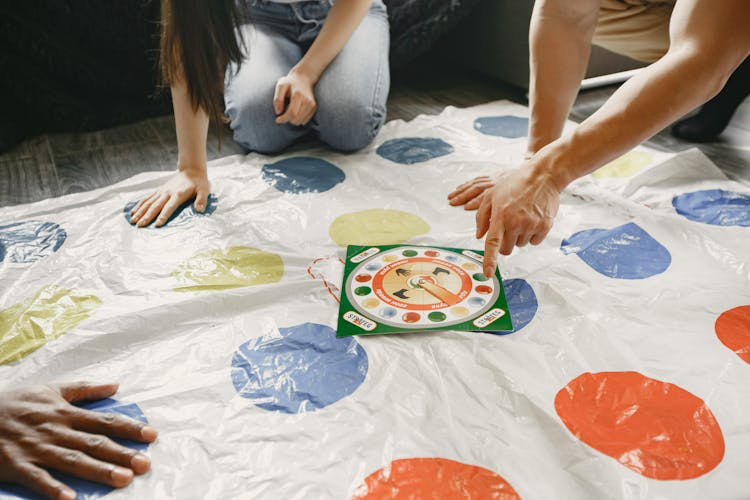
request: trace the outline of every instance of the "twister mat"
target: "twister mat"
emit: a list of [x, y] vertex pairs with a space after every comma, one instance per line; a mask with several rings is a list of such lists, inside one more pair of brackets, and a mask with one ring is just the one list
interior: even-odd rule
[[574, 184], [562, 196], [560, 213], [547, 240], [500, 260], [514, 330], [493, 334], [442, 332], [336, 338], [336, 329], [346, 246], [405, 245], [481, 249], [474, 239], [474, 213], [447, 206], [447, 193], [471, 177], [517, 166], [525, 150], [527, 109], [503, 101], [387, 125], [370, 148], [349, 156], [315, 148], [278, 157], [236, 156], [211, 163], [212, 213], [198, 216], [188, 206], [164, 228], [133, 229], [122, 210], [167, 179], [168, 173], [143, 174], [106, 189], [0, 210], [0, 389], [61, 380], [119, 380], [122, 390], [98, 410], [123, 409], [159, 428], [159, 440], [148, 447], [154, 470], [121, 492], [80, 485], [81, 498], [167, 498], [370, 499], [380, 498], [631, 499], [745, 499], [750, 497], [750, 263], [750, 187], [730, 181], [696, 149], [675, 155], [640, 147]]

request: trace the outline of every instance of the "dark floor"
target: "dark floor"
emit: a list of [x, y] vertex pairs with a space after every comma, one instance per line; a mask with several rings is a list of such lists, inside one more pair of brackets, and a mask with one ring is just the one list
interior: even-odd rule
[[[97, 132], [77, 134], [49, 134], [29, 140], [0, 156], [0, 206], [32, 202], [47, 198], [104, 187], [145, 171], [172, 170], [176, 167], [177, 149], [173, 117], [165, 116]], [[525, 104], [524, 92], [470, 71], [446, 71], [427, 59], [412, 67], [409, 73], [396, 75], [389, 100], [389, 119], [409, 120], [420, 114], [437, 114], [447, 105], [465, 107], [499, 99], [508, 99]], [[750, 183], [750, 99], [739, 110], [729, 128], [718, 142], [697, 146], [731, 177]], [[582, 92], [570, 116], [578, 122], [593, 113], [616, 88], [609, 87]], [[242, 149], [232, 141], [229, 132], [223, 135], [222, 148], [218, 149], [215, 130], [211, 130], [209, 140], [209, 159], [241, 153]], [[665, 151], [679, 151], [695, 146], [675, 139], [667, 131], [663, 131], [646, 144]]]

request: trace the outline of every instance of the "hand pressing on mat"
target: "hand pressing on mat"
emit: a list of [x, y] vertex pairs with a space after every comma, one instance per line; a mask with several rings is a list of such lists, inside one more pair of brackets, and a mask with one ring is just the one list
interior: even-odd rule
[[210, 185], [205, 167], [201, 168], [180, 168], [176, 174], [157, 190], [140, 200], [131, 211], [131, 223], [139, 227], [145, 227], [156, 219], [156, 227], [161, 227], [167, 222], [176, 209], [189, 200], [195, 198], [194, 206], [196, 211], [202, 213], [206, 208], [210, 189]]
[[304, 71], [293, 67], [289, 74], [279, 79], [276, 85], [273, 103], [275, 112], [277, 116], [276, 120], [277, 124], [289, 123], [295, 126], [306, 125], [312, 118], [317, 110], [317, 106], [313, 89], [315, 80]]
[[121, 438], [142, 442], [153, 442], [157, 436], [156, 430], [149, 425], [115, 414], [103, 414], [75, 407], [72, 403], [102, 399], [113, 395], [118, 389], [118, 384], [101, 384], [72, 383], [46, 386], [33, 386], [18, 390], [0, 393], [0, 481], [20, 484], [49, 499], [75, 499], [77, 493], [53, 477], [48, 471], [50, 469], [117, 488], [127, 486], [135, 476], [146, 473], [150, 468], [149, 457], [111, 441], [110, 437]]
[[536, 245], [543, 241], [551, 228], [559, 207], [561, 187], [550, 174], [541, 172], [533, 168], [528, 162], [519, 168], [501, 173], [495, 180], [495, 184], [482, 194], [476, 218], [477, 230], [475, 236], [479, 239], [486, 235], [485, 245], [484, 274], [489, 277], [494, 274], [497, 265], [498, 253], [509, 256], [515, 246], [522, 247], [529, 243]]
[[[484, 193], [496, 185], [498, 179], [497, 176], [479, 176], [469, 181], [460, 185], [448, 195], [449, 204], [452, 206], [459, 206], [463, 205], [465, 210], [474, 210], [479, 209]], [[524, 156], [524, 160], [529, 160], [534, 154], [529, 152]]]

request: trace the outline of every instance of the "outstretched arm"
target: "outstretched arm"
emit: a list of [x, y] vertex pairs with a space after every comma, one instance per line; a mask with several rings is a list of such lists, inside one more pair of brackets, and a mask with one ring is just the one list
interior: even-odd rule
[[665, 56], [628, 81], [595, 113], [581, 124], [571, 136], [558, 139], [543, 148], [519, 169], [504, 173], [501, 181], [483, 196], [477, 216], [477, 238], [487, 235], [485, 243], [485, 273], [494, 273], [498, 252], [508, 255], [515, 246], [522, 246], [529, 242], [537, 244], [546, 237], [559, 206], [559, 193], [572, 181], [592, 171], [638, 144], [717, 93], [734, 70], [750, 52], [750, 3], [744, 0], [725, 0], [718, 2], [695, 0], [678, 0], [670, 24], [671, 47]]
[[[364, 18], [373, 0], [338, 0], [331, 8], [319, 34], [303, 58], [290, 70], [289, 74], [278, 81], [274, 97], [274, 110], [278, 116], [277, 123], [290, 123], [294, 125], [304, 125], [311, 120], [317, 109], [313, 88], [331, 62], [340, 52]], [[288, 104], [285, 112], [285, 104], [288, 99]]]

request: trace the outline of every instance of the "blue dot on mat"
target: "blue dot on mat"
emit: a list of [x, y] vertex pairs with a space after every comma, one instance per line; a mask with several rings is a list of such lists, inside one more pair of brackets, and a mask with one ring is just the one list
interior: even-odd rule
[[588, 265], [596, 271], [610, 278], [625, 279], [643, 279], [665, 272], [671, 262], [671, 256], [668, 250], [635, 223], [628, 223], [611, 229], [591, 229], [578, 232], [563, 241], [560, 249], [566, 254], [575, 253]]
[[525, 279], [509, 279], [503, 281], [503, 286], [505, 293], [511, 318], [514, 328], [509, 331], [502, 331], [488, 332], [496, 334], [503, 335], [514, 333], [519, 331], [529, 324], [536, 314], [538, 307], [538, 303], [536, 295], [531, 285]]
[[376, 151], [378, 155], [393, 162], [408, 165], [424, 162], [453, 153], [454, 149], [450, 144], [439, 138], [422, 138], [412, 137], [388, 140], [379, 146]]
[[294, 157], [281, 160], [271, 164], [264, 165], [262, 169], [262, 177], [265, 182], [281, 192], [297, 194], [308, 193], [319, 193], [327, 191], [345, 180], [345, 175], [342, 170], [330, 162], [314, 157]]
[[672, 203], [678, 214], [683, 216], [690, 220], [712, 225], [725, 226], [737, 226], [750, 227], [750, 195], [743, 194], [717, 189], [691, 192], [674, 197]]
[[[77, 500], [86, 500], [100, 498], [112, 492], [114, 488], [98, 483], [77, 478], [51, 470], [52, 476], [77, 491]], [[82, 408], [101, 413], [116, 413], [146, 423], [147, 419], [137, 404], [120, 402], [114, 399], [108, 398], [96, 402], [78, 405]], [[0, 500], [21, 499], [37, 499], [42, 497], [21, 486], [0, 483]], [[148, 449], [149, 444], [120, 439], [112, 439], [117, 443], [142, 452]]]
[[61, 226], [52, 222], [25, 221], [6, 224], [0, 224], [0, 262], [6, 261], [14, 263], [31, 263], [39, 260], [57, 251], [63, 244], [67, 237], [67, 233]]
[[241, 345], [235, 353], [232, 362], [232, 382], [238, 394], [262, 409], [292, 414], [314, 411], [328, 406], [353, 393], [363, 382], [368, 370], [368, 358], [366, 352], [353, 337], [337, 338], [334, 330], [328, 326], [312, 323], [306, 323], [292, 327], [279, 329], [279, 335], [270, 335], [253, 339]]
[[510, 115], [494, 116], [477, 118], [474, 122], [474, 129], [486, 135], [510, 138], [515, 138], [526, 137], [528, 133], [528, 128], [529, 122], [528, 118], [520, 117]]
[[[209, 194], [205, 210], [201, 213], [196, 211], [193, 205], [194, 200], [190, 200], [179, 206], [165, 224], [160, 228], [156, 228], [155, 224], [155, 220], [143, 228], [150, 229], [160, 229], [166, 227], [179, 227], [186, 226], [196, 218], [208, 216], [215, 212], [218, 203], [218, 199], [214, 194]], [[131, 222], [131, 216], [130, 211], [135, 207], [139, 200], [128, 202], [123, 210], [124, 216], [129, 225]]]

